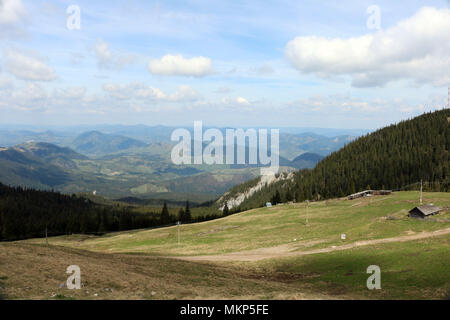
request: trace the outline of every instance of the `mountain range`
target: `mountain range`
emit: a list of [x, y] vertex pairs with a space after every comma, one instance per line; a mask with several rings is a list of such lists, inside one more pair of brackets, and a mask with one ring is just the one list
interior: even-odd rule
[[[96, 192], [109, 198], [129, 197], [152, 198], [166, 198], [172, 200], [184, 200], [188, 198], [201, 202], [214, 199], [235, 185], [251, 180], [259, 175], [259, 168], [255, 165], [174, 165], [170, 157], [174, 142], [170, 141], [170, 127], [156, 127], [136, 126], [134, 127], [122, 127], [118, 130], [105, 130], [114, 133], [108, 133], [92, 130], [80, 133], [76, 132], [16, 130], [1, 131], [0, 141], [7, 147], [0, 148], [0, 182], [8, 185], [30, 187], [47, 190], [52, 189], [66, 193]], [[285, 172], [303, 168], [311, 168], [326, 155], [340, 148], [354, 138], [350, 136], [327, 137], [312, 133], [281, 133], [280, 138], [280, 164]], [[153, 135], [142, 141], [136, 137], [144, 139], [147, 134]], [[20, 141], [16, 146], [11, 144]], [[131, 135], [126, 136], [118, 133]]]

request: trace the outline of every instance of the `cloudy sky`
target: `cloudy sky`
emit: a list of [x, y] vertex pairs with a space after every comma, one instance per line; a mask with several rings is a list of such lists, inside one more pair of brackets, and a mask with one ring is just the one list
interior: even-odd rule
[[116, 1], [0, 0], [0, 124], [68, 125], [83, 124], [105, 124], [192, 125], [194, 120], [201, 120], [208, 126], [240, 126], [358, 128], [373, 129], [432, 110], [445, 107], [450, 77], [450, 1], [319, 1], [209, 1], [168, 1], [128, 0]]

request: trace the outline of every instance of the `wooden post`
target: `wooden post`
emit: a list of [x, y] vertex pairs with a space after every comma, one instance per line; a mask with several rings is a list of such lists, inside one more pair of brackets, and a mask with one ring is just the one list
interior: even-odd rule
[[306, 218], [306, 225], [308, 225], [308, 219], [309, 205], [309, 200], [306, 201], [307, 203]]
[[178, 220], [177, 224], [178, 234], [178, 248], [180, 245], [180, 223]]
[[420, 196], [420, 203], [422, 206], [422, 198], [423, 200], [422, 195], [422, 188], [423, 190], [422, 185], [422, 179], [421, 181]]
[[47, 248], [48, 246], [48, 235], [47, 224], [46, 227], [45, 231], [46, 243]]

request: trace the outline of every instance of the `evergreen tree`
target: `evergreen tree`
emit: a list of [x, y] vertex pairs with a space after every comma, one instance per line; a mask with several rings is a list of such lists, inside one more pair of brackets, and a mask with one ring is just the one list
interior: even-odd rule
[[192, 219], [191, 214], [189, 201], [186, 202], [185, 217], [185, 222], [190, 223]]
[[227, 216], [231, 213], [230, 212], [228, 205], [228, 202], [226, 202], [223, 209], [223, 216]]
[[170, 223], [170, 217], [168, 209], [167, 204], [165, 201], [163, 207], [160, 217], [160, 220], [162, 225], [165, 225]]
[[281, 195], [279, 190], [276, 190], [276, 192], [274, 196], [272, 197], [271, 202], [271, 203], [275, 205], [281, 203]]
[[183, 208], [180, 208], [178, 215], [178, 221], [183, 222], [185, 222], [185, 212]]

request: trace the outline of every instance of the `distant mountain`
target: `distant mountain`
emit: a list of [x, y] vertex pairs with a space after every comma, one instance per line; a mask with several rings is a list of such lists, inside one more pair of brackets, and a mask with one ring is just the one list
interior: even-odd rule
[[291, 166], [298, 169], [302, 169], [307, 168], [311, 169], [312, 168], [320, 161], [324, 158], [323, 156], [315, 153], [304, 153], [291, 161]]
[[[17, 147], [0, 149], [0, 181], [6, 184], [47, 189], [63, 184], [70, 180], [70, 175], [61, 165], [57, 165], [58, 162], [66, 166], [71, 162], [71, 158], [66, 158], [63, 154], [59, 157], [54, 153], [48, 156], [48, 162], [43, 158], [37, 157], [34, 153], [29, 151], [22, 145]], [[33, 152], [38, 152], [35, 148]]]
[[84, 154], [93, 155], [102, 155], [119, 152], [133, 148], [138, 148], [147, 146], [147, 144], [141, 141], [123, 136], [106, 134], [102, 133], [98, 131], [90, 131], [82, 134], [77, 137], [70, 145], [77, 151]]
[[[79, 131], [90, 128], [86, 127], [75, 128], [71, 131], [9, 131], [3, 138], [7, 141], [21, 141], [20, 144], [2, 150], [0, 157], [0, 182], [42, 189], [53, 189], [66, 193], [91, 193], [95, 190], [102, 196], [117, 198], [131, 196], [146, 198], [181, 200], [196, 198], [200, 201], [205, 201], [217, 196], [234, 186], [257, 176], [260, 171], [257, 165], [240, 164], [230, 165], [174, 165], [171, 160], [171, 154], [174, 143], [170, 141], [170, 134], [174, 128], [159, 126], [154, 127], [140, 126], [106, 126], [98, 128], [103, 131]], [[281, 133], [280, 166], [287, 171], [303, 168], [312, 168], [322, 154], [328, 154], [352, 139], [348, 136], [330, 138], [312, 133], [288, 134]], [[248, 145], [245, 149], [248, 159], [249, 149]], [[40, 138], [46, 142], [33, 142]]]
[[301, 153], [315, 153], [324, 156], [326, 156], [333, 152], [338, 150], [354, 140], [356, 136], [344, 135], [340, 136], [328, 137], [309, 132], [304, 133], [292, 134], [288, 133], [280, 134], [280, 156], [290, 160], [292, 160]]
[[0, 130], [0, 145], [2, 146], [9, 147], [28, 142], [45, 142], [54, 144], [59, 145], [63, 145], [71, 141], [76, 137], [76, 133], [70, 132], [57, 132], [48, 130], [44, 131], [18, 130]]

